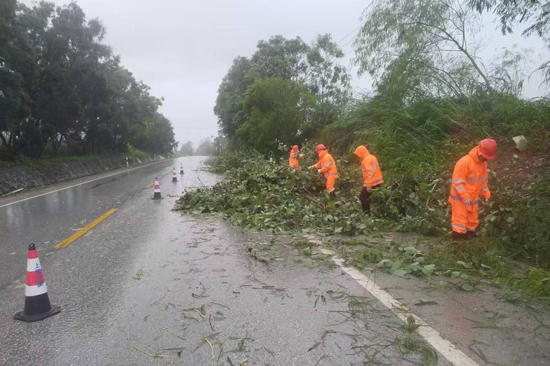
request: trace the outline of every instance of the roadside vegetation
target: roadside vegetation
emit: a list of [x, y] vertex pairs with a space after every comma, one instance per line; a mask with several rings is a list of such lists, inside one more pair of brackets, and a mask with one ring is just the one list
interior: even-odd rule
[[65, 156], [75, 156], [143, 152], [149, 154], [167, 154], [177, 147], [170, 121], [158, 111], [163, 99], [150, 95], [150, 87], [135, 78], [121, 63], [120, 59], [109, 46], [103, 43], [106, 30], [99, 19], [87, 20], [83, 10], [74, 2], [60, 7], [50, 2], [40, 2], [30, 7], [16, 0], [5, 0], [0, 3], [0, 160], [13, 162], [27, 158], [35, 159]]
[[[521, 89], [534, 66], [542, 79], [547, 78], [547, 64], [534, 65], [529, 50], [508, 49], [490, 59], [481, 59], [477, 53], [482, 26], [479, 13], [496, 7], [504, 27], [533, 25], [524, 35], [541, 35], [549, 22], [534, 4], [516, 4], [532, 17], [519, 19], [503, 10], [512, 6], [506, 2], [419, 1], [402, 0], [391, 4], [381, 0], [374, 3], [363, 14], [363, 23], [354, 41], [355, 61], [360, 73], [370, 74], [374, 81], [374, 94], [358, 96], [351, 91], [347, 69], [340, 64], [344, 53], [330, 35], [321, 35], [308, 45], [301, 38], [287, 39], [279, 35], [260, 42], [251, 58], [237, 57], [220, 86], [215, 108], [226, 150], [210, 167], [212, 171], [225, 174], [226, 179], [212, 188], [188, 192], [178, 201], [178, 208], [193, 213], [215, 213], [240, 226], [271, 231], [327, 236], [326, 243], [359, 268], [373, 268], [401, 276], [427, 276], [433, 274], [448, 276], [464, 291], [472, 291], [481, 279], [496, 282], [524, 297], [550, 300], [550, 165], [550, 101], [546, 98], [526, 100]], [[489, 163], [489, 185], [493, 195], [490, 203], [481, 207], [479, 237], [461, 245], [450, 241], [450, 208], [447, 202], [454, 163], [486, 136], [499, 142], [499, 157]], [[384, 187], [374, 193], [372, 215], [363, 215], [357, 197], [361, 187], [359, 163], [352, 154], [357, 145], [365, 145], [378, 157], [385, 180]], [[332, 200], [324, 193], [322, 179], [306, 168], [317, 160], [313, 148], [318, 143], [326, 144], [338, 164], [337, 198]], [[287, 161], [290, 145], [298, 144], [305, 155], [299, 171], [289, 170]], [[373, 240], [395, 232], [417, 233], [406, 239]], [[308, 242], [298, 240], [297, 245], [305, 255], [312, 252]], [[511, 138], [524, 135], [528, 143], [519, 148]], [[414, 238], [419, 234], [430, 237], [429, 245]]]
[[[215, 108], [226, 150], [211, 166], [212, 171], [225, 174], [226, 179], [212, 188], [188, 192], [179, 201], [178, 208], [193, 213], [215, 213], [240, 226], [272, 231], [326, 236], [326, 243], [359, 268], [372, 268], [401, 276], [428, 276], [434, 273], [452, 278], [463, 291], [472, 291], [480, 280], [496, 282], [525, 298], [538, 298], [550, 301], [550, 208], [550, 135], [550, 103], [548, 99], [528, 100], [523, 97], [523, 84], [534, 70], [544, 81], [548, 64], [535, 65], [529, 50], [506, 49], [491, 59], [483, 59], [477, 54], [482, 26], [479, 13], [496, 8], [506, 34], [511, 26], [528, 27], [524, 35], [542, 36], [549, 22], [535, 3], [511, 5], [505, 2], [419, 1], [402, 0], [396, 3], [377, 1], [364, 12], [360, 29], [353, 43], [355, 50], [354, 61], [361, 73], [369, 74], [374, 80], [374, 94], [366, 96], [353, 93], [346, 68], [341, 65], [344, 53], [330, 35], [321, 35], [308, 45], [301, 38], [287, 39], [279, 35], [260, 42], [251, 58], [237, 57], [220, 86]], [[459, 246], [450, 240], [450, 208], [447, 202], [454, 163], [486, 136], [499, 142], [499, 157], [489, 163], [492, 201], [480, 209], [479, 237]], [[363, 215], [357, 198], [361, 185], [359, 163], [352, 154], [357, 145], [365, 145], [378, 157], [385, 179], [384, 187], [374, 193], [372, 215]], [[337, 198], [332, 200], [324, 193], [322, 179], [306, 168], [317, 160], [312, 148], [318, 143], [326, 144], [338, 164]], [[287, 166], [288, 152], [297, 143], [305, 157], [301, 162], [302, 171], [292, 171]], [[311, 253], [311, 244], [298, 238], [297, 245], [304, 255]], [[518, 148], [512, 137], [525, 136], [528, 145]], [[407, 239], [392, 239], [391, 233], [416, 233]], [[530, 15], [519, 19], [512, 14], [520, 8]], [[418, 234], [429, 238], [429, 244], [416, 239]]]

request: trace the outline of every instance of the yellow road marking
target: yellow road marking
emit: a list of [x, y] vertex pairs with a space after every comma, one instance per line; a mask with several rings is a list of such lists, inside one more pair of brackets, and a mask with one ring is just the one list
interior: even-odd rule
[[82, 236], [86, 233], [118, 210], [119, 209], [113, 208], [101, 216], [91, 223], [68, 238], [55, 246], [55, 248], [62, 248], [67, 246]]

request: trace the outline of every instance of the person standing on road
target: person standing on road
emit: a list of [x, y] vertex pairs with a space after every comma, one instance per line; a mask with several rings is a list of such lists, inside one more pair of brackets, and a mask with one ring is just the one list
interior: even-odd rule
[[452, 207], [452, 216], [451, 220], [453, 235], [453, 239], [468, 239], [476, 236], [476, 229], [478, 225], [478, 207], [480, 202], [479, 196], [483, 197], [486, 203], [490, 199], [491, 195], [488, 184], [487, 160], [491, 160], [495, 158], [497, 147], [496, 141], [492, 139], [484, 139], [465, 156], [456, 163], [452, 177], [452, 183], [450, 195], [448, 200]]
[[303, 154], [299, 154], [298, 156], [299, 149], [297, 145], [294, 145], [290, 153], [289, 164], [290, 167], [295, 169], [298, 170], [299, 170], [299, 163], [298, 159], [301, 158], [303, 158]]
[[323, 174], [326, 180], [326, 191], [333, 196], [335, 189], [334, 185], [339, 176], [337, 170], [336, 164], [333, 158], [328, 152], [326, 148], [323, 144], [318, 144], [316, 149], [319, 159], [318, 163], [309, 167], [311, 169], [316, 168], [320, 174]]
[[365, 146], [361, 145], [355, 149], [354, 154], [360, 158], [363, 176], [363, 186], [359, 198], [361, 202], [363, 211], [366, 213], [370, 213], [370, 199], [372, 194], [372, 190], [379, 188], [384, 182], [380, 167], [377, 158], [369, 152], [369, 151]]

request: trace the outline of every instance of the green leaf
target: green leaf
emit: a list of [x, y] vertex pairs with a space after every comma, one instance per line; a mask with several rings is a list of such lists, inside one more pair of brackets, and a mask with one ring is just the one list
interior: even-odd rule
[[392, 271], [400, 269], [400, 268], [402, 264], [402, 262], [400, 261], [395, 261], [394, 263], [393, 261], [392, 267], [391, 265]]
[[394, 275], [402, 277], [406, 275], [407, 273], [406, 271], [401, 269], [395, 270], [392, 269], [391, 273]]
[[416, 262], [420, 264], [423, 264], [425, 262], [425, 258], [423, 257], [419, 257], [414, 259], [415, 261]]
[[473, 267], [473, 263], [470, 262], [466, 263], [462, 261], [457, 261], [456, 264], [460, 265], [467, 269], [471, 269]]
[[461, 274], [461, 272], [457, 271], [453, 271], [451, 274], [451, 278], [459, 278]]
[[375, 266], [378, 268], [388, 268], [392, 266], [393, 262], [389, 259], [383, 259]]
[[474, 290], [474, 287], [467, 283], [463, 284], [461, 288], [465, 291], [470, 292]]
[[419, 251], [414, 247], [411, 246], [403, 248], [403, 250], [406, 254], [411, 255], [415, 255], [419, 253]]

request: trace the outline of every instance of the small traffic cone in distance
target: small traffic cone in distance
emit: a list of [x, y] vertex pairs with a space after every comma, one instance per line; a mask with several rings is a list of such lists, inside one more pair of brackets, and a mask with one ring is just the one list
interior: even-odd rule
[[162, 199], [161, 194], [159, 181], [157, 176], [155, 179], [154, 186], [154, 197], [151, 199]]
[[39, 321], [56, 314], [62, 311], [60, 307], [51, 305], [47, 292], [47, 288], [41, 266], [38, 257], [36, 249], [34, 244], [30, 244], [28, 249], [27, 270], [24, 310], [15, 314], [13, 319], [29, 322]]
[[177, 177], [176, 169], [174, 167], [173, 171], [173, 175], [172, 182], [176, 182], [176, 183], [178, 182]]
[[184, 174], [184, 171], [182, 163], [180, 166], [180, 174]]

